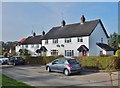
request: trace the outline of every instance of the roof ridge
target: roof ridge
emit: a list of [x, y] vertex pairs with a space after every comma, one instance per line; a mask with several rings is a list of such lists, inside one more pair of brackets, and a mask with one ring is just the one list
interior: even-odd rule
[[[86, 22], [99, 21], [101, 21], [101, 19], [96, 19], [92, 20], [84, 21]], [[76, 23], [71, 24], [73, 23], [70, 24], [66, 24], [65, 26], [75, 25], [76, 24], [80, 24], [80, 22]], [[52, 30], [54, 28], [58, 28], [62, 26], [54, 26], [56, 27], [52, 27]]]

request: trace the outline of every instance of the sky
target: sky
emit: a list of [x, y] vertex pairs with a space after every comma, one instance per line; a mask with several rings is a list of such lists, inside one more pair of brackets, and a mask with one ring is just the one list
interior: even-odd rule
[[56, 26], [60, 26], [61, 24], [62, 19], [66, 20], [66, 24], [80, 23], [80, 18], [83, 14], [85, 16], [86, 20], [86, 21], [98, 19], [101, 19], [105, 28], [106, 28], [108, 34], [110, 34], [114, 32], [118, 32], [118, 3], [116, 2], [3, 2], [2, 5], [2, 40], [5, 41], [17, 41], [21, 40], [21, 39], [32, 35], [32, 31], [36, 32], [36, 34], [41, 35], [42, 33], [42, 31], [48, 32], [51, 28]]

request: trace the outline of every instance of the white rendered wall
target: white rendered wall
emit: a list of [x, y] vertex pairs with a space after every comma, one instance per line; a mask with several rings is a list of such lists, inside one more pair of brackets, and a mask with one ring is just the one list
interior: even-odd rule
[[[53, 39], [49, 39], [48, 42], [50, 43], [46, 44], [45, 45], [45, 40], [42, 40], [42, 46], [45, 46], [46, 47], [48, 51], [47, 52], [47, 56], [51, 56], [51, 50], [58, 50], [59, 56], [60, 54], [64, 55], [65, 54], [65, 50], [74, 50], [74, 56], [78, 56], [79, 54], [78, 50], [77, 50], [81, 45], [85, 45], [89, 50], [89, 43], [88, 45], [89, 41], [89, 37], [87, 36], [85, 37], [81, 37], [83, 38], [83, 42], [77, 42], [77, 37], [75, 37], [71, 38], [71, 42], [69, 43], [65, 43], [65, 38], [60, 38], [58, 39], [58, 43], [54, 44], [53, 41]], [[61, 47], [62, 43], [64, 46], [65, 47]], [[60, 47], [57, 47], [57, 45], [60, 45]]]
[[104, 51], [103, 52], [103, 53], [107, 52], [105, 51], [95, 44], [97, 43], [101, 43], [101, 38], [103, 38], [103, 43], [107, 44], [108, 43], [107, 40], [107, 36], [105, 34], [105, 32], [104, 32], [102, 27], [100, 23], [99, 23], [93, 32], [90, 36], [90, 41], [89, 39], [90, 44], [90, 48], [89, 55], [92, 56], [96, 56], [100, 54], [100, 50]]
[[[29, 44], [27, 48], [25, 46], [27, 45], [24, 45], [16, 46], [16, 52], [19, 53], [19, 50], [22, 49], [27, 49], [31, 55], [33, 55], [37, 54], [36, 51], [38, 49], [40, 49], [41, 45], [42, 44]], [[34, 45], [34, 47], [31, 46]], [[39, 47], [36, 46], [40, 45], [39, 46]]]
[[106, 54], [109, 54], [114, 55], [114, 51], [107, 51]]

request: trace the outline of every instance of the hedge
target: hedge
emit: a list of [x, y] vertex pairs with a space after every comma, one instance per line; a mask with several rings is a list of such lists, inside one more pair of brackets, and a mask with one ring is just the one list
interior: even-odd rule
[[105, 70], [111, 70], [120, 69], [120, 58], [115, 56], [102, 57], [100, 56], [88, 56], [84, 57], [76, 57], [77, 60], [81, 62], [79, 63], [81, 63], [83, 67], [92, 68], [100, 69]]
[[29, 64], [34, 64], [45, 65], [50, 62], [56, 59], [56, 58], [63, 57], [62, 55], [57, 55], [59, 56], [43, 56], [45, 57], [41, 56], [35, 57], [27, 56], [23, 56], [23, 58], [25, 58], [26, 63]]
[[[100, 69], [105, 70], [109, 70], [120, 69], [120, 58], [116, 56], [86, 56], [82, 57], [73, 57], [76, 58], [82, 65], [82, 67], [91, 68]], [[43, 56], [36, 57], [32, 57], [28, 56], [24, 57], [26, 62], [29, 64], [34, 64], [45, 65], [50, 62], [56, 59], [57, 58], [62, 57], [64, 56], [60, 55], [58, 56], [49, 56], [41, 57]]]

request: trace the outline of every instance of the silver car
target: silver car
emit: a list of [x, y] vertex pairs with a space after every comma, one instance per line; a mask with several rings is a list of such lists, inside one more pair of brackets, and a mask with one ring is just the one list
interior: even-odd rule
[[76, 59], [72, 58], [68, 58], [62, 57], [63, 58], [59, 58], [55, 60], [50, 63], [49, 62], [46, 66], [46, 70], [49, 72], [54, 71], [58, 72], [62, 72], [67, 76], [71, 74], [72, 73], [76, 73], [81, 71], [81, 65]]

